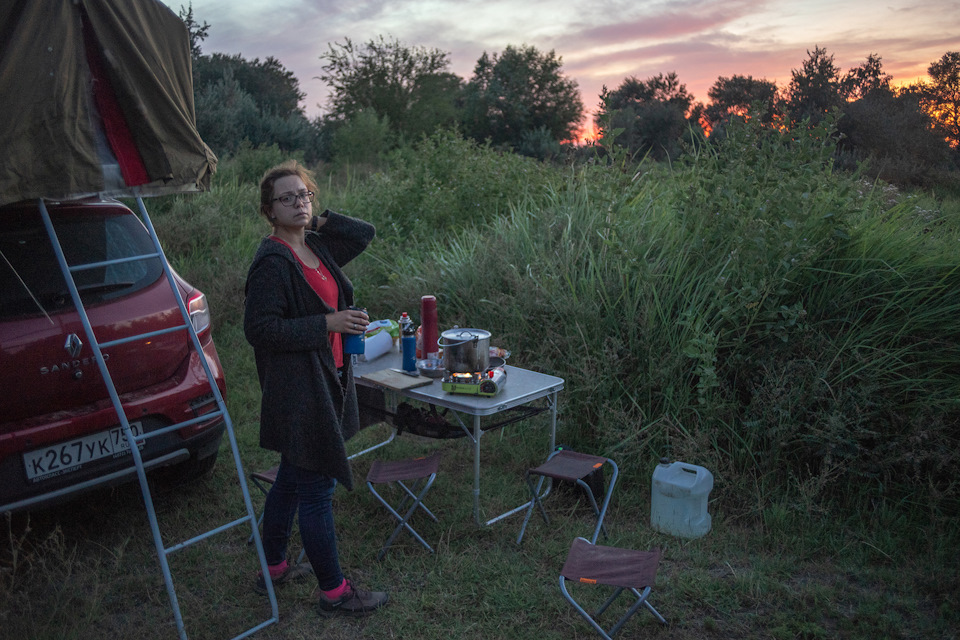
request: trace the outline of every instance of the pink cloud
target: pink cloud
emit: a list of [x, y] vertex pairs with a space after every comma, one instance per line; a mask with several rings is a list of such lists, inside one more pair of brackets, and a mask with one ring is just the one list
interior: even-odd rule
[[701, 36], [705, 32], [710, 32], [743, 17], [756, 8], [756, 2], [730, 2], [718, 4], [711, 2], [677, 3], [671, 4], [669, 10], [656, 15], [636, 17], [630, 21], [604, 25], [584, 30], [572, 35], [572, 39], [580, 45], [591, 44], [605, 44], [634, 41], [638, 39], [662, 39], [686, 36]]

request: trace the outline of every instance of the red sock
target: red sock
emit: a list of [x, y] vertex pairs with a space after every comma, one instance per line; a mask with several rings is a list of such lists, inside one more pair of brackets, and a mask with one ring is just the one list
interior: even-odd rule
[[271, 579], [274, 579], [281, 575], [286, 571], [288, 567], [288, 563], [286, 559], [279, 564], [267, 566]]
[[324, 590], [323, 592], [326, 597], [332, 600], [337, 599], [342, 596], [348, 587], [348, 583], [345, 578], [342, 583], [337, 587], [331, 590]]

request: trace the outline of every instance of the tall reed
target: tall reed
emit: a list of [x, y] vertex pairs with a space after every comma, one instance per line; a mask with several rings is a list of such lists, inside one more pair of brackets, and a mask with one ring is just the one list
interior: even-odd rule
[[661, 455], [708, 464], [720, 478], [750, 492], [730, 492], [742, 506], [756, 505], [758, 496], [803, 489], [814, 500], [842, 497], [853, 482], [875, 497], [920, 486], [935, 486], [939, 504], [950, 504], [958, 498], [950, 470], [955, 470], [958, 369], [957, 273], [952, 245], [930, 239], [909, 204], [891, 210], [883, 199], [861, 195], [857, 176], [833, 173], [829, 130], [764, 134], [750, 124], [732, 130], [722, 146], [703, 149], [672, 168], [645, 166], [631, 178], [614, 167], [592, 166], [567, 171], [566, 179], [511, 205], [508, 213], [481, 227], [467, 226], [436, 240], [425, 257], [404, 261], [440, 299], [445, 321], [491, 329], [520, 365], [549, 371], [565, 378], [563, 436], [621, 456], [628, 473], [646, 473]]

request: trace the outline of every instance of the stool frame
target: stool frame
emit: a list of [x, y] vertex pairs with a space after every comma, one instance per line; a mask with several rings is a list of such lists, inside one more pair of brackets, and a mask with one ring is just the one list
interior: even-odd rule
[[[408, 523], [415, 512], [420, 508], [435, 522], [439, 521], [435, 514], [424, 504], [423, 500], [435, 481], [439, 466], [439, 454], [435, 453], [429, 456], [405, 460], [389, 461], [374, 460], [367, 477], [367, 486], [376, 499], [384, 506], [398, 523], [391, 534], [378, 553], [377, 559], [381, 561], [402, 530], [406, 530], [423, 546], [432, 554], [435, 553], [433, 547]], [[394, 484], [400, 488], [403, 495], [396, 507], [392, 506], [381, 493], [376, 490], [375, 484]], [[412, 481], [411, 487], [404, 484]]]
[[[528, 470], [525, 474], [525, 481], [532, 497], [517, 539], [517, 545], [521, 544], [523, 538], [535, 506], [537, 507], [545, 522], [549, 524], [549, 518], [541, 501], [550, 491], [541, 495], [542, 486], [545, 479], [573, 481], [584, 490], [597, 521], [592, 539], [595, 541], [601, 531], [607, 537], [604, 521], [619, 473], [617, 464], [610, 458], [585, 454], [567, 449], [558, 449], [550, 454], [544, 464]], [[612, 469], [612, 474], [607, 486], [602, 505], [598, 507], [593, 491], [583, 479], [602, 467], [608, 463]], [[535, 487], [532, 479], [534, 475], [540, 476]]]

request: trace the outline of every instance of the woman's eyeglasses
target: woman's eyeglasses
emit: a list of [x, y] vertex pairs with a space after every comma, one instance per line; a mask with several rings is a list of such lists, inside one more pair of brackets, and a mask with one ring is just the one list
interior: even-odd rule
[[314, 193], [311, 191], [299, 192], [301, 193], [283, 195], [273, 199], [271, 202], [279, 200], [281, 204], [287, 207], [294, 207], [301, 199], [305, 202], [314, 203]]

